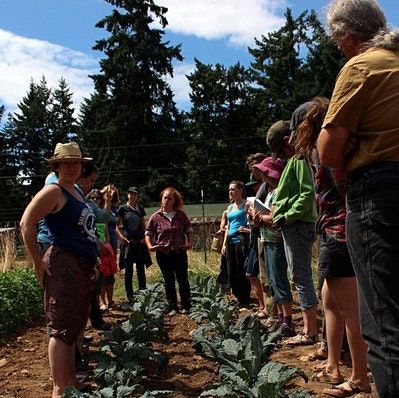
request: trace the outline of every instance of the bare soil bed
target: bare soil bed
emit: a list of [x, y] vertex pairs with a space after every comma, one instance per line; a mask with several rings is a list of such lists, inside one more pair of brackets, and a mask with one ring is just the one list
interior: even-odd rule
[[[198, 397], [205, 388], [217, 380], [218, 369], [217, 364], [198, 355], [192, 347], [190, 333], [198, 326], [186, 315], [178, 314], [172, 317], [165, 316], [165, 325], [168, 337], [165, 341], [154, 343], [153, 348], [168, 356], [169, 360], [166, 371], [160, 373], [150, 372], [147, 378], [143, 380], [143, 385], [149, 390], [166, 389], [174, 392], [169, 396], [177, 398], [190, 397]], [[18, 334], [0, 342], [0, 398], [50, 398], [52, 386], [47, 359], [47, 349], [44, 318]], [[275, 351], [272, 356], [274, 360], [303, 369], [310, 379], [314, 372], [313, 368], [317, 362], [308, 361], [307, 355], [316, 350], [313, 346], [281, 349]], [[306, 389], [317, 395], [329, 385], [311, 381], [305, 383], [301, 378], [295, 378], [288, 387], [292, 388], [299, 387]], [[109, 322], [114, 323], [127, 317], [128, 312], [119, 310], [111, 312], [104, 317]], [[88, 326], [85, 335], [93, 336], [93, 340], [90, 344], [90, 350], [95, 350], [102, 333]], [[343, 363], [342, 368], [343, 373], [346, 378], [350, 376], [350, 368]], [[377, 398], [375, 392], [371, 394], [360, 394], [356, 397]]]

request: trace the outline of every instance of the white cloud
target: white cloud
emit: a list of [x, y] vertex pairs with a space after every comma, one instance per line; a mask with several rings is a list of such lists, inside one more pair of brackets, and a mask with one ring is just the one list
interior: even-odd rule
[[[0, 29], [0, 105], [5, 105], [7, 112], [16, 112], [18, 104], [27, 93], [31, 78], [37, 84], [44, 75], [46, 79], [48, 87], [54, 88], [58, 87], [60, 78], [64, 77], [73, 95], [74, 106], [77, 113], [81, 102], [93, 92], [93, 84], [88, 75], [98, 71], [98, 60], [91, 58], [85, 54], [45, 41], [27, 38]], [[194, 71], [194, 64], [188, 64], [180, 63], [174, 66], [174, 78], [168, 77], [167, 79], [175, 95], [174, 99], [180, 109], [189, 109], [189, 85], [186, 75]]]
[[65, 79], [73, 95], [73, 99], [76, 110], [84, 97], [88, 97], [93, 89], [92, 79], [87, 76], [98, 70], [98, 61], [82, 53], [45, 41], [22, 37], [0, 29], [0, 103], [6, 106], [8, 111], [15, 111], [17, 105], [27, 93], [31, 79], [38, 83], [44, 74], [47, 81], [48, 87], [56, 88], [62, 76]]
[[230, 44], [242, 46], [253, 45], [253, 41], [254, 37], [259, 38], [267, 33], [275, 30], [281, 26], [285, 19], [277, 15], [287, 6], [286, 0], [182, 0], [159, 0], [158, 4], [168, 7], [168, 12], [166, 15], [169, 24], [167, 29], [179, 34], [192, 35], [210, 40], [215, 39], [227, 38]]
[[[88, 97], [93, 90], [93, 81], [87, 76], [98, 71], [98, 60], [81, 52], [74, 51], [68, 48], [45, 41], [22, 37], [0, 29], [0, 104], [4, 104], [8, 111], [15, 111], [17, 105], [27, 93], [31, 79], [38, 83], [44, 74], [49, 87], [57, 88], [60, 78], [64, 77], [73, 94], [74, 105], [77, 111], [83, 98]], [[282, 17], [278, 16], [287, 5], [287, 0], [160, 0], [156, 3], [168, 7], [167, 19], [169, 23], [166, 29], [178, 34], [189, 35], [209, 40], [226, 39], [232, 45], [245, 47], [253, 44], [253, 39], [276, 29], [280, 27], [284, 21]], [[175, 100], [180, 108], [186, 109], [189, 105], [189, 85], [185, 75], [193, 71], [195, 66], [188, 64], [180, 64], [175, 66], [173, 79], [168, 79], [175, 94]]]
[[167, 82], [169, 83], [174, 94], [174, 100], [178, 105], [180, 109], [188, 110], [190, 106], [190, 100], [189, 95], [190, 89], [189, 82], [186, 76], [192, 73], [195, 69], [195, 64], [182, 63], [174, 66], [174, 74], [173, 78], [169, 77], [167, 78]]

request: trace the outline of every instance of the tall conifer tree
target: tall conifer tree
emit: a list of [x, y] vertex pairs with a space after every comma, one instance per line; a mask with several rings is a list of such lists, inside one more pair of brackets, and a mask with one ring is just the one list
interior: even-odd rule
[[254, 139], [255, 130], [253, 124], [254, 116], [249, 105], [249, 86], [250, 82], [248, 71], [238, 63], [228, 68], [220, 64], [212, 65], [206, 65], [196, 59], [196, 69], [188, 78], [190, 83], [191, 93], [192, 109], [186, 116], [186, 130], [191, 141], [185, 166], [187, 174], [187, 186], [192, 199], [200, 200], [199, 192], [201, 188], [205, 191], [207, 201], [221, 201], [226, 200], [226, 186], [230, 180], [247, 178], [247, 173], [244, 166], [246, 156], [249, 152], [258, 151], [257, 147], [262, 145], [262, 140]]
[[298, 102], [301, 102], [303, 98], [306, 98], [306, 93], [300, 92], [297, 88], [302, 85], [303, 75], [301, 69], [302, 61], [299, 54], [302, 41], [302, 33], [303, 21], [305, 14], [303, 13], [297, 18], [293, 18], [291, 10], [287, 9], [285, 14], [287, 23], [278, 30], [260, 38], [255, 40], [256, 47], [248, 49], [255, 59], [251, 64], [253, 80], [256, 84], [253, 90], [254, 96], [254, 106], [259, 109], [258, 114], [261, 121], [267, 126], [279, 119], [288, 118]]
[[59, 85], [54, 91], [52, 97], [52, 108], [51, 110], [52, 124], [51, 128], [53, 133], [52, 143], [71, 141], [77, 139], [77, 128], [76, 119], [74, 115], [75, 110], [73, 106], [72, 94], [64, 78], [60, 78]]
[[27, 94], [18, 105], [18, 110], [10, 115], [3, 129], [5, 149], [7, 154], [8, 165], [18, 170], [17, 174], [21, 180], [28, 196], [34, 194], [42, 187], [44, 179], [49, 170], [44, 160], [51, 155], [57, 142], [66, 142], [76, 138], [76, 121], [73, 115], [72, 96], [64, 79], [60, 80], [58, 88], [53, 92], [47, 85], [44, 75], [38, 84], [31, 80]]
[[256, 47], [248, 49], [255, 59], [251, 64], [252, 78], [254, 83], [253, 94], [254, 107], [258, 109], [258, 126], [264, 133], [272, 123], [280, 119], [289, 119], [292, 112], [298, 105], [309, 100], [315, 96], [327, 96], [331, 95], [336, 76], [342, 64], [342, 56], [328, 38], [314, 11], [305, 11], [296, 18], [293, 17], [291, 10], [287, 8], [285, 24], [278, 30], [255, 40]]
[[52, 123], [51, 112], [52, 100], [51, 91], [47, 86], [46, 79], [43, 77], [38, 85], [32, 79], [27, 94], [18, 105], [18, 109], [8, 121], [5, 128], [7, 144], [13, 155], [20, 174], [24, 178], [31, 178], [31, 184], [26, 185], [29, 195], [38, 191], [41, 187], [47, 170], [44, 159], [49, 156], [54, 148], [53, 144], [51, 127]]
[[[95, 92], [84, 104], [81, 110], [82, 116], [81, 120], [82, 132], [86, 146], [94, 148], [94, 155], [102, 166], [108, 168], [109, 179], [115, 175], [125, 189], [133, 181], [137, 184], [142, 185], [148, 183], [147, 169], [157, 168], [161, 165], [167, 166], [170, 162], [170, 153], [162, 147], [157, 148], [152, 145], [174, 140], [177, 112], [172, 92], [166, 80], [167, 76], [172, 76], [173, 72], [172, 64], [174, 60], [182, 60], [179, 46], [173, 46], [162, 40], [167, 22], [165, 15], [168, 9], [156, 5], [153, 0], [105, 0], [116, 7], [111, 14], [99, 21], [96, 26], [109, 32], [109, 37], [97, 41], [94, 49], [103, 52], [105, 56], [100, 62], [100, 73], [92, 76], [95, 86]], [[157, 22], [162, 29], [154, 27], [152, 22]]]

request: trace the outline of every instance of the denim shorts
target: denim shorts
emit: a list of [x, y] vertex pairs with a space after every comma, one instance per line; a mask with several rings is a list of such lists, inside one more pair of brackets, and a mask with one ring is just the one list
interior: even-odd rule
[[346, 242], [339, 241], [330, 236], [324, 234], [320, 237], [319, 244], [319, 276], [323, 278], [332, 277], [354, 277], [355, 273], [353, 267]]

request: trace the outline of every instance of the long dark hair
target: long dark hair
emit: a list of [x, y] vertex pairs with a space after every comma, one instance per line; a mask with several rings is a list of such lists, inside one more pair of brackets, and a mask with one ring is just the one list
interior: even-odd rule
[[229, 183], [229, 187], [231, 185], [236, 185], [234, 186], [239, 187], [242, 193], [242, 196], [245, 200], [246, 198], [246, 193], [245, 186], [243, 182], [236, 180], [234, 180]]
[[304, 157], [310, 160], [312, 152], [315, 148], [317, 139], [320, 133], [321, 129], [329, 104], [329, 100], [324, 97], [316, 97], [312, 100], [312, 104], [309, 108], [303, 120], [297, 128], [295, 143], [295, 156], [299, 158]]

